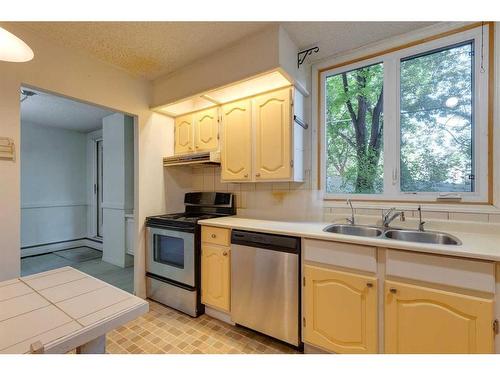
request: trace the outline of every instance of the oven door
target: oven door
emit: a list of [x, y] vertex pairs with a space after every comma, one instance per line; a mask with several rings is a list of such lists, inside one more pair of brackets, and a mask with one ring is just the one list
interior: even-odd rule
[[146, 271], [152, 274], [183, 284], [194, 287], [195, 285], [195, 252], [194, 233], [179, 231], [172, 229], [154, 228], [149, 226], [148, 231], [148, 239], [146, 259]]

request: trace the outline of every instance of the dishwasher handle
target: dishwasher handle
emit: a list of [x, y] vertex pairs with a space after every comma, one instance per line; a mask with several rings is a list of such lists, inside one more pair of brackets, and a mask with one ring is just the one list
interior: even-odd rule
[[250, 247], [261, 248], [276, 251], [299, 254], [300, 250], [300, 238], [296, 237], [262, 233], [237, 230], [233, 230], [231, 236], [231, 243], [233, 244], [242, 245]]

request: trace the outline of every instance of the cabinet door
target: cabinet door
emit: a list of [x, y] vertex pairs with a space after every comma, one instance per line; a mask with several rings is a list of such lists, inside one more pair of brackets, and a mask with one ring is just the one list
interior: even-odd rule
[[245, 181], [251, 179], [252, 153], [251, 146], [252, 142], [251, 131], [252, 126], [251, 115], [251, 104], [250, 100], [244, 100], [222, 106], [222, 127], [221, 158], [221, 179], [227, 181]]
[[221, 310], [230, 311], [230, 248], [224, 247], [202, 244], [202, 262], [201, 266], [202, 282], [201, 286], [202, 290], [202, 303]]
[[182, 154], [186, 153], [193, 152], [193, 117], [191, 114], [189, 115], [182, 116], [175, 118], [174, 154]]
[[441, 353], [445, 354], [458, 353], [493, 353], [493, 300], [486, 299], [425, 287], [398, 282], [386, 281], [385, 288], [385, 353], [417, 353], [434, 354]]
[[304, 293], [304, 311], [305, 325], [303, 333], [303, 340], [312, 345], [320, 347], [328, 351], [339, 353], [377, 353], [377, 282], [376, 278], [348, 272], [338, 271], [310, 265], [304, 265], [305, 282]]
[[195, 149], [197, 152], [206, 151], [211, 151], [217, 149], [218, 143], [218, 108], [212, 108], [194, 114], [195, 142]]
[[255, 107], [255, 132], [256, 136], [255, 147], [256, 151], [255, 160], [255, 176], [257, 180], [269, 180], [290, 179], [291, 175], [291, 128], [292, 124], [291, 109], [291, 88], [281, 90], [258, 96], [254, 99]]

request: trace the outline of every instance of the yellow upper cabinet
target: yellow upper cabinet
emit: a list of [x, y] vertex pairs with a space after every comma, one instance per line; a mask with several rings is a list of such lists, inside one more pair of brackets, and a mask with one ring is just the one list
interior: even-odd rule
[[336, 353], [377, 353], [377, 279], [373, 277], [311, 265], [304, 265], [305, 285], [303, 289], [304, 324], [303, 335], [304, 342]]
[[254, 100], [255, 126], [255, 176], [256, 180], [274, 180], [289, 179], [291, 175], [291, 169], [293, 161], [291, 154], [291, 145], [292, 141], [291, 134], [293, 124], [291, 114], [291, 88], [285, 89], [258, 96]]
[[247, 181], [251, 179], [252, 159], [252, 152], [251, 148], [252, 142], [252, 125], [251, 100], [243, 100], [222, 106], [222, 129], [221, 152], [221, 179], [227, 181]]
[[194, 143], [195, 147], [195, 151], [199, 152], [212, 151], [217, 149], [218, 145], [219, 128], [218, 113], [218, 108], [213, 108], [194, 113], [194, 135], [195, 139]]
[[285, 88], [222, 106], [222, 118], [223, 136], [221, 140], [221, 177], [223, 181], [245, 182], [250, 181], [303, 181], [303, 169], [302, 165], [303, 153], [303, 128], [293, 122], [293, 106], [292, 95], [302, 98], [301, 94], [291, 87]]
[[175, 118], [175, 124], [174, 137], [175, 141], [174, 146], [174, 150], [175, 154], [183, 154], [193, 152], [193, 116], [190, 114]]
[[493, 310], [493, 300], [399, 282], [386, 281], [385, 288], [385, 353], [413, 353], [436, 354], [469, 353], [494, 353]]

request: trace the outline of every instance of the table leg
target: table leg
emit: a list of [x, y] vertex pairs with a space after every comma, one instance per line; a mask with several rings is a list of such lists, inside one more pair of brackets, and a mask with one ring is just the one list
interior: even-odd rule
[[76, 348], [76, 353], [79, 354], [105, 354], [106, 339], [106, 335], [104, 334], [89, 342]]

